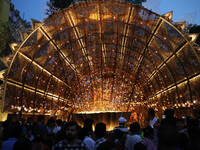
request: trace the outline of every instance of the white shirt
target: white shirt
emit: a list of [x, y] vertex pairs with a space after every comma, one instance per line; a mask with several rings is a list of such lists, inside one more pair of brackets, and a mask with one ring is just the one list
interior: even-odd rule
[[62, 129], [60, 128], [62, 127], [58, 126], [54, 128], [53, 131], [54, 134], [58, 134], [56, 133]]
[[83, 139], [83, 143], [85, 143], [87, 148], [87, 150], [95, 150], [95, 141], [91, 138], [87, 136], [86, 136], [84, 140]]
[[125, 146], [125, 150], [134, 150], [134, 148], [135, 144], [141, 142], [142, 140], [140, 136], [138, 135], [130, 135], [128, 134], [126, 139]]
[[129, 132], [128, 128], [121, 126], [117, 127], [116, 126], [113, 130], [113, 131], [117, 129], [122, 130], [120, 131], [124, 132], [128, 133]]
[[153, 128], [155, 127], [153, 125], [156, 123], [157, 119], [155, 116], [152, 121], [151, 119], [149, 122], [149, 125]]

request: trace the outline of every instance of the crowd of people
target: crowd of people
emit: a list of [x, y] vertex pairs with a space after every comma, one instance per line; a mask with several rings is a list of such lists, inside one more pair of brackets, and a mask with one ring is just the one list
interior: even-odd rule
[[106, 131], [106, 124], [102, 122], [96, 123], [94, 131], [92, 127], [94, 123], [92, 119], [88, 118], [84, 120], [84, 126], [80, 127], [75, 121], [68, 121], [64, 122], [60, 119], [56, 120], [51, 116], [45, 125], [45, 115], [39, 115], [36, 123], [34, 119], [30, 117], [26, 120], [22, 118], [19, 112], [15, 113], [5, 121], [0, 123], [0, 150], [71, 150], [200, 150], [200, 136], [199, 119], [188, 117], [185, 119], [174, 117], [174, 109], [169, 109], [165, 110], [164, 117], [162, 120], [156, 118], [154, 109], [148, 109], [148, 120], [144, 128], [141, 128], [138, 122], [131, 123], [128, 128], [126, 123], [127, 121], [123, 116], [118, 119], [119, 123], [120, 124], [111, 131]]

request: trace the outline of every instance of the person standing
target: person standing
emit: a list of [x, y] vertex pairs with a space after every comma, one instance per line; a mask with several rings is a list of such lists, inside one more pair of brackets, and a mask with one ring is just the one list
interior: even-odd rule
[[65, 139], [59, 142], [53, 146], [52, 150], [87, 150], [86, 146], [82, 141], [78, 140], [77, 136], [78, 134], [78, 124], [76, 122], [72, 121], [68, 122], [66, 122], [64, 126], [65, 135]]
[[157, 129], [160, 125], [160, 121], [156, 118], [154, 109], [150, 108], [148, 111], [148, 121], [146, 123], [145, 127], [150, 126], [152, 129], [153, 127], [154, 133], [154, 137], [153, 142], [157, 145], [158, 140], [157, 137]]
[[100, 144], [104, 143], [106, 140], [105, 136], [106, 134], [106, 124], [105, 124], [101, 122], [99, 123], [97, 123], [95, 127], [95, 136], [97, 140], [95, 142], [95, 149], [97, 149], [98, 148]]
[[11, 124], [8, 128], [8, 133], [9, 131], [8, 135], [9, 135], [7, 140], [3, 141], [2, 144], [2, 148], [1, 146], [0, 150], [13, 150], [14, 145], [17, 141], [21, 134], [22, 128], [19, 123], [20, 122], [18, 122]]
[[149, 126], [151, 126], [153, 129], [158, 127], [159, 125], [159, 120], [156, 118], [154, 109], [150, 108], [148, 111], [148, 122], [146, 123], [146, 127]]
[[126, 139], [125, 146], [125, 150], [134, 150], [134, 148], [135, 144], [141, 142], [142, 140], [140, 136], [138, 134], [140, 130], [140, 126], [139, 123], [136, 122], [130, 125], [130, 134], [128, 134]]
[[129, 131], [127, 127], [125, 127], [125, 123], [128, 121], [123, 117], [120, 117], [119, 120], [119, 126], [114, 128], [113, 130], [116, 131], [114, 130], [118, 129], [125, 133], [129, 133], [127, 132]]
[[43, 134], [45, 137], [47, 133], [47, 132], [46, 128], [44, 124], [45, 124], [45, 116], [43, 115], [39, 115], [38, 117], [38, 121], [36, 125], [35, 125], [33, 130], [35, 135], [36, 134], [39, 132]]
[[147, 146], [147, 150], [157, 150], [157, 145], [153, 142], [154, 136], [154, 129], [152, 127], [148, 126], [147, 127], [143, 129], [144, 134], [144, 138], [143, 141], [146, 146]]
[[84, 126], [82, 130], [84, 134], [84, 137], [83, 142], [86, 144], [87, 150], [95, 150], [95, 141], [91, 138], [92, 132], [93, 132], [91, 127], [89, 126]]

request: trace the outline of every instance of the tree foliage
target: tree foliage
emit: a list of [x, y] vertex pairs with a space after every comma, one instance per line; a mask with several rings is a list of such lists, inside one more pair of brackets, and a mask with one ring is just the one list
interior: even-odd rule
[[[46, 13], [47, 17], [50, 17], [59, 11], [66, 8], [72, 4], [73, 4], [77, 1], [88, 1], [86, 0], [49, 0], [49, 2], [47, 2], [48, 9], [46, 9], [45, 15]], [[144, 2], [146, 2], [146, 0], [124, 0], [124, 1], [139, 5], [140, 5]]]
[[46, 13], [47, 17], [51, 17], [53, 15], [57, 12], [68, 7], [69, 6], [76, 1], [74, 0], [49, 0], [51, 1], [47, 2], [48, 9], [46, 9], [45, 15]]
[[146, 0], [125, 0], [126, 2], [130, 2], [134, 4], [140, 5], [144, 2], [146, 2]]
[[7, 55], [12, 52], [10, 50], [10, 49], [8, 44], [12, 42], [11, 41], [10, 39], [12, 39], [11, 36], [9, 28], [7, 23], [1, 22], [0, 20], [0, 30], [1, 28], [0, 33], [0, 57], [2, 57]]
[[15, 42], [19, 43], [22, 42], [21, 40], [19, 31], [24, 31], [24, 32], [30, 28], [31, 26], [30, 22], [28, 22], [20, 17], [20, 13], [19, 11], [14, 9], [14, 5], [11, 3], [10, 11], [10, 15], [9, 20], [8, 22], [2, 22], [0, 19], [0, 57], [3, 57], [8, 55], [12, 52], [9, 46], [10, 43], [14, 43]]
[[[189, 33], [200, 33], [200, 25], [194, 24], [196, 25], [193, 25], [190, 29]], [[197, 44], [200, 45], [200, 36], [199, 36], [196, 41]]]

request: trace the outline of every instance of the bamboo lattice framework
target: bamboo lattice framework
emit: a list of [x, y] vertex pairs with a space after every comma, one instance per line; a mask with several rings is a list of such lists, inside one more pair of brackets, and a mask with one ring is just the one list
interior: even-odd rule
[[76, 112], [81, 112], [132, 111], [136, 106], [145, 107], [154, 107], [156, 110], [170, 108], [178, 108], [194, 109], [198, 107], [200, 96], [200, 51], [193, 48], [192, 44], [198, 35], [185, 35], [181, 32], [184, 30], [184, 23], [172, 24], [172, 12], [166, 14], [161, 16], [141, 6], [126, 3], [122, 1], [111, 0], [97, 1], [80, 2], [77, 5], [69, 7], [57, 13], [52, 17], [42, 23], [34, 21], [34, 30], [22, 44], [17, 49], [7, 72], [4, 97], [4, 111], [14, 111], [17, 109], [29, 113], [49, 113], [58, 114], [62, 111], [68, 111], [72, 108]]

